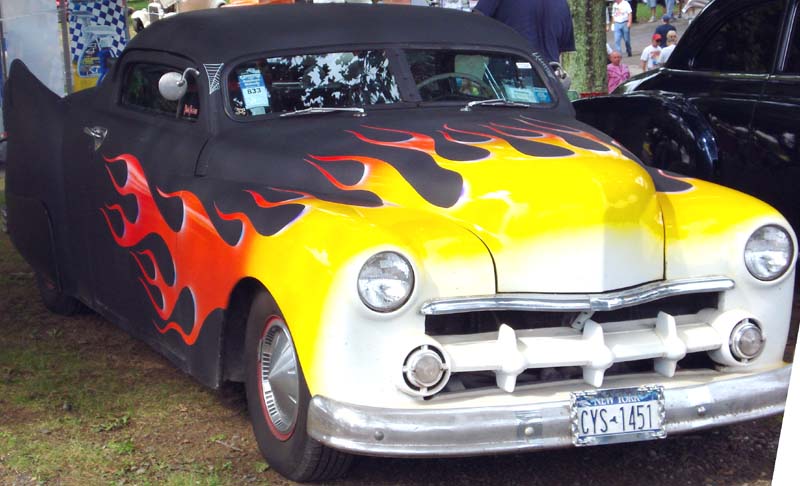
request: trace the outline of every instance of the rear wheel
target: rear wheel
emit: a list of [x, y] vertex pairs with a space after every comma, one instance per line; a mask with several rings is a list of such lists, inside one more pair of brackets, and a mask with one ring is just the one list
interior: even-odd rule
[[307, 413], [311, 397], [306, 384], [289, 329], [271, 297], [266, 291], [257, 294], [253, 300], [248, 318], [245, 348], [246, 356], [246, 386], [248, 406], [254, 432], [260, 451], [272, 468], [289, 479], [296, 481], [317, 481], [333, 479], [344, 474], [352, 463], [352, 456], [329, 448], [309, 437], [306, 431]]
[[40, 294], [43, 303], [47, 309], [56, 314], [67, 316], [75, 314], [82, 309], [82, 304], [76, 299], [61, 292], [58, 288], [57, 284], [53, 280], [38, 273], [35, 276], [38, 290]]

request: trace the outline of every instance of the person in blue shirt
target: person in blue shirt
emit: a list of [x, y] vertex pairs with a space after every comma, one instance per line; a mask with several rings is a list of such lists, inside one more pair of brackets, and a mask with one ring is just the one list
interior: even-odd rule
[[561, 52], [575, 51], [575, 44], [572, 19], [567, 0], [480, 0], [473, 11], [478, 12], [502, 22], [515, 30], [527, 39], [532, 50], [539, 52], [549, 62], [559, 62]]
[[668, 32], [673, 31], [677, 31], [677, 29], [672, 25], [670, 23], [672, 17], [668, 14], [664, 14], [662, 17], [662, 24], [658, 26], [655, 30], [654, 34], [658, 34], [661, 36], [660, 47], [663, 48], [667, 46], [666, 40]]

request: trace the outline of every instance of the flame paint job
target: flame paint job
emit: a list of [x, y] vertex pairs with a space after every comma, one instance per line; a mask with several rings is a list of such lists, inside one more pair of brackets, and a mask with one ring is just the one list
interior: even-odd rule
[[[377, 196], [382, 203], [376, 207], [325, 201], [320, 194], [269, 186], [259, 190], [242, 189], [256, 204], [247, 210], [222, 212], [213, 201], [201, 201], [196, 194], [185, 190], [167, 193], [150, 185], [139, 161], [130, 153], [106, 159], [108, 165], [124, 164], [128, 172], [124, 183], [118, 183], [108, 166], [109, 178], [120, 196], [134, 196], [138, 214], [129, 217], [117, 203], [101, 209], [117, 245], [129, 249], [140, 271], [140, 282], [154, 307], [154, 324], [162, 334], [176, 332], [187, 346], [195, 343], [209, 314], [227, 306], [230, 292], [241, 278], [254, 277], [263, 283], [274, 296], [291, 327], [310, 387], [314, 385], [317, 341], [325, 315], [326, 298], [340, 270], [356, 255], [385, 244], [393, 229], [430, 226], [443, 218], [478, 235], [495, 256], [497, 273], [512, 272], [511, 265], [524, 266], [530, 248], [545, 249], [549, 259], [566, 240], [617, 231], [621, 240], [640, 230], [634, 245], [649, 247], [656, 265], [663, 270], [663, 233], [677, 249], [680, 240], [696, 236], [696, 223], [678, 222], [672, 208], [679, 205], [686, 214], [697, 213], [697, 198], [726, 198], [730, 191], [705, 184], [701, 195], [694, 190], [696, 182], [643, 168], [626, 157], [614, 144], [582, 131], [520, 117], [517, 125], [488, 123], [483, 131], [467, 131], [444, 125], [440, 132], [448, 142], [481, 148], [487, 155], [475, 160], [452, 160], [441, 156], [432, 137], [422, 133], [368, 126], [349, 134], [360, 142], [421, 152], [433, 159], [440, 170], [458, 173], [462, 182], [457, 199], [438, 205], [426, 199], [391, 160], [348, 154], [309, 154], [305, 159], [339, 191], [366, 191]], [[251, 219], [256, 213], [289, 205], [299, 205], [305, 208], [273, 234], [259, 234]], [[159, 211], [153, 191], [164, 198], [179, 198], [184, 211], [180, 227], [174, 231]], [[220, 236], [206, 210], [210, 206], [222, 220], [241, 222], [241, 236], [231, 245]], [[533, 158], [512, 145], [519, 140], [561, 148], [569, 155]], [[166, 273], [143, 240], [156, 234], [166, 246], [174, 269]], [[191, 322], [178, 322], [171, 318], [180, 293], [188, 289], [195, 306]], [[454, 245], [437, 258], [485, 258], [485, 251], [481, 246]], [[335, 163], [356, 162], [364, 167], [360, 179], [346, 183], [335, 175]], [[741, 218], [739, 211], [718, 215], [701, 214], [721, 232]], [[422, 253], [413, 236], [404, 231], [393, 243], [414, 255]], [[762, 203], [741, 206], [754, 216], [765, 211]], [[510, 254], [506, 268], [496, 255]], [[665, 231], [661, 207], [667, 206]], [[391, 142], [380, 138], [381, 133], [393, 135]], [[298, 282], [286, 282], [287, 276], [297, 276]], [[670, 192], [656, 193], [656, 186]], [[169, 282], [163, 274], [175, 274]], [[469, 247], [473, 255], [462, 254]], [[338, 234], [337, 244], [329, 244]]]
[[[141, 271], [140, 282], [152, 303], [160, 322], [155, 323], [161, 333], [176, 332], [187, 345], [193, 345], [198, 337], [204, 321], [214, 309], [225, 308], [230, 290], [244, 274], [242, 263], [249, 249], [254, 230], [246, 218], [236, 218], [243, 222], [241, 239], [234, 245], [229, 245], [219, 236], [198, 197], [187, 190], [168, 194], [158, 191], [162, 197], [180, 199], [183, 209], [183, 220], [178, 231], [172, 229], [159, 211], [139, 161], [132, 154], [106, 159], [108, 164], [125, 163], [127, 170], [126, 182], [119, 185], [109, 169], [109, 175], [116, 190], [121, 196], [134, 196], [137, 206], [137, 215], [132, 218], [127, 217], [119, 204], [113, 204], [101, 209], [118, 246], [132, 249], [131, 254]], [[147, 249], [136, 249], [148, 235], [158, 235], [168, 249], [173, 266], [174, 282], [167, 282], [152, 251]], [[185, 289], [190, 290], [194, 306], [194, 323], [179, 323], [170, 319], [180, 294]], [[112, 214], [122, 219], [123, 229], [117, 232], [112, 221]]]

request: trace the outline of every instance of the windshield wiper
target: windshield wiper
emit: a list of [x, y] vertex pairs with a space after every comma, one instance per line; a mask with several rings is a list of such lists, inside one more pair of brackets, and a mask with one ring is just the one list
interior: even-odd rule
[[284, 113], [279, 116], [282, 117], [288, 117], [327, 113], [342, 112], [352, 112], [357, 117], [363, 117], [367, 115], [364, 109], [359, 107], [311, 107], [305, 109]]
[[494, 99], [480, 100], [472, 101], [468, 103], [460, 110], [466, 112], [471, 111], [472, 107], [483, 105], [490, 106], [513, 107], [523, 107], [527, 108], [531, 106], [529, 103], [525, 103], [512, 101], [507, 100], [503, 98], [496, 98]]

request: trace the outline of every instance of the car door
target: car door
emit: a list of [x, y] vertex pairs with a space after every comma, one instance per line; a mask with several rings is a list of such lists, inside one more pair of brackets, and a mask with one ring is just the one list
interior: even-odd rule
[[796, 228], [800, 220], [800, 198], [797, 194], [796, 185], [800, 179], [800, 126], [798, 115], [800, 108], [800, 6], [794, 1], [783, 29], [785, 34], [774, 73], [769, 76], [762, 98], [756, 109], [753, 124], [754, 159], [759, 166], [754, 172], [754, 183], [758, 183], [758, 195], [775, 206]]
[[665, 69], [641, 83], [636, 90], [659, 90], [681, 93], [691, 100], [706, 117], [714, 130], [720, 153], [720, 161], [712, 178], [722, 183], [737, 186], [747, 182], [753, 171], [752, 122], [755, 109], [772, 67], [777, 47], [786, 0], [730, 0], [727, 4], [701, 15], [679, 44]]
[[187, 59], [164, 53], [130, 51], [122, 57], [111, 78], [96, 89], [92, 100], [85, 96], [85, 105], [74, 109], [76, 113], [66, 130], [69, 144], [65, 149], [72, 165], [65, 182], [71, 188], [68, 203], [74, 208], [72, 223], [81, 237], [75, 240], [76, 253], [84, 255], [82, 286], [93, 307], [130, 331], [145, 337], [156, 332], [154, 312], [164, 304], [157, 284], [150, 280], [155, 276], [167, 283], [173, 278], [169, 252], [174, 252], [175, 231], [180, 227], [183, 209], [179, 199], [168, 196], [178, 187], [184, 187], [194, 178], [198, 157], [208, 137], [207, 86], [201, 77], [189, 74], [187, 94], [178, 102], [166, 100], [159, 94], [158, 83], [162, 74], [169, 72], [181, 72], [194, 65]]

